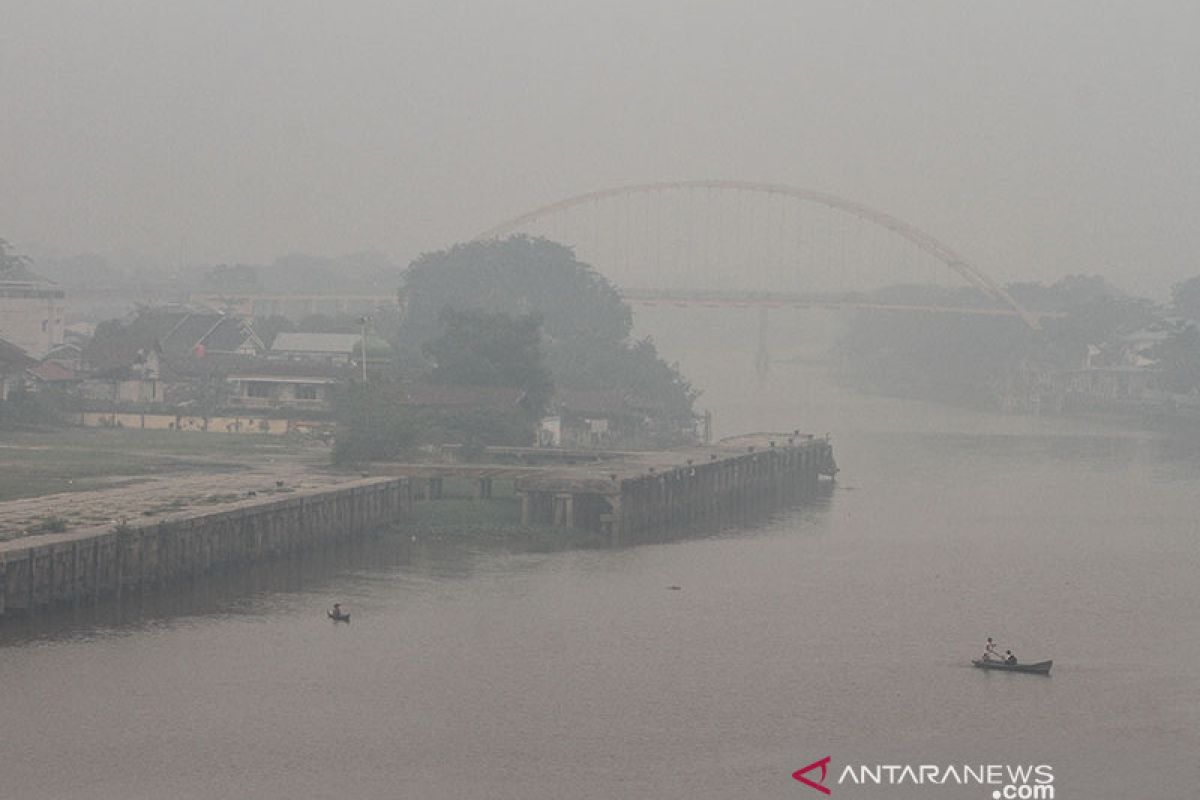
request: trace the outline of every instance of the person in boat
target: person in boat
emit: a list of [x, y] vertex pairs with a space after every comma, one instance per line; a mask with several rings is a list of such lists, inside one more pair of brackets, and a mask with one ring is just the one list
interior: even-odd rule
[[345, 615], [343, 613], [341, 610], [340, 603], [335, 603], [330, 614], [331, 617], [336, 619], [341, 618]]
[[1011, 650], [1006, 650], [1006, 657], [1004, 661], [1005, 664], [1012, 666], [1017, 664], [1017, 659], [1015, 655]]
[[997, 651], [997, 646], [991, 637], [987, 637], [985, 648], [982, 658], [985, 661], [1000, 661], [1001, 659]]

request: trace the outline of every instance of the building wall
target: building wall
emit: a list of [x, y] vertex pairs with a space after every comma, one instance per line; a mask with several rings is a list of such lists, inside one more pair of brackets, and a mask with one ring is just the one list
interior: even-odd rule
[[65, 293], [61, 290], [35, 284], [0, 283], [0, 336], [35, 357], [41, 356], [52, 347], [63, 343], [64, 325]]
[[307, 433], [319, 433], [329, 429], [329, 423], [310, 420], [277, 419], [250, 415], [242, 416], [215, 416], [209, 418], [166, 414], [118, 412], [81, 412], [75, 421], [85, 427], [116, 427], [141, 430], [177, 430], [215, 433], [283, 435], [296, 432]]
[[[292, 382], [274, 378], [257, 380], [253, 378], [238, 377], [229, 379], [235, 385], [233, 403], [251, 408], [270, 408], [283, 407], [319, 410], [326, 410], [331, 407], [330, 384], [311, 379], [307, 380], [302, 379]], [[251, 393], [255, 391], [266, 391], [266, 396]], [[301, 393], [312, 396], [301, 397]]]
[[80, 394], [84, 399], [111, 402], [148, 403], [163, 403], [163, 385], [161, 381], [151, 379], [111, 380], [88, 379], [80, 384]]

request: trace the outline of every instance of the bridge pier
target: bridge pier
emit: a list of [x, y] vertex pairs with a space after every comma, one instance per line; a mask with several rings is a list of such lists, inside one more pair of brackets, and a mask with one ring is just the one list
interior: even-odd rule
[[766, 383], [769, 372], [768, 327], [768, 309], [765, 305], [759, 308], [758, 331], [758, 340], [755, 358], [755, 369], [759, 384], [762, 385]]

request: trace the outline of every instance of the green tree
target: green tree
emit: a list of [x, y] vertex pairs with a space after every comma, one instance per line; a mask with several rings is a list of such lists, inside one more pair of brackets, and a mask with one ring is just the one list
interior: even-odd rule
[[591, 267], [576, 260], [571, 249], [546, 239], [515, 236], [504, 240], [471, 242], [419, 257], [404, 274], [404, 292], [408, 310], [405, 329], [420, 341], [428, 341], [439, 329], [439, 316], [445, 307], [501, 312], [517, 317], [536, 312], [542, 316], [544, 333], [552, 340], [585, 338], [594, 342], [620, 343], [631, 333], [632, 315], [614, 286]]
[[651, 341], [631, 341], [632, 313], [614, 285], [588, 265], [578, 261], [570, 248], [545, 239], [516, 236], [501, 240], [472, 242], [420, 257], [406, 270], [402, 297], [407, 308], [398, 351], [410, 366], [412, 349], [405, 342], [426, 343], [444, 334], [444, 309], [472, 309], [519, 318], [535, 313], [542, 319], [542, 349], [554, 384], [568, 388], [616, 390], [648, 409], [677, 420], [691, 420], [696, 393], [675, 367], [660, 359]]
[[425, 344], [424, 351], [436, 363], [430, 378], [437, 383], [520, 388], [526, 395], [528, 408], [533, 415], [540, 416], [553, 393], [553, 382], [544, 364], [541, 349], [541, 318], [533, 314], [515, 318], [505, 313], [492, 313], [474, 310], [458, 310], [447, 306], [440, 316], [444, 333]]
[[366, 385], [359, 383], [342, 386], [336, 390], [333, 399], [334, 417], [338, 425], [333, 456], [335, 463], [358, 463], [377, 460], [395, 460], [406, 450], [417, 443], [420, 425], [413, 412], [406, 404], [402, 387], [394, 381], [377, 379]]
[[13, 252], [10, 243], [6, 240], [0, 237], [0, 275], [23, 272], [30, 264], [28, 257]]
[[279, 315], [272, 315], [261, 319], [256, 319], [254, 323], [254, 330], [266, 348], [271, 349], [277, 334], [293, 332], [297, 330], [297, 325], [286, 317]]
[[1191, 278], [1173, 286], [1171, 292], [1173, 305], [1177, 313], [1190, 319], [1200, 321], [1200, 276]]
[[1183, 393], [1188, 393], [1200, 388], [1200, 331], [1196, 324], [1188, 323], [1171, 334], [1169, 338], [1154, 347], [1151, 355], [1159, 360], [1163, 373], [1167, 390]]

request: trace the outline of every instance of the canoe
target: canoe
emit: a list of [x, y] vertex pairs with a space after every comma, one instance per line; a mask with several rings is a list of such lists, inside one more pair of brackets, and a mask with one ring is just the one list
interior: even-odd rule
[[978, 668], [1046, 675], [1049, 675], [1053, 662], [1052, 660], [1033, 663], [1020, 663], [1013, 665], [1006, 664], [1002, 662], [987, 661], [981, 660], [973, 660], [973, 665]]
[[350, 614], [348, 613], [336, 615], [331, 611], [327, 612], [329, 618], [336, 622], [350, 622]]

